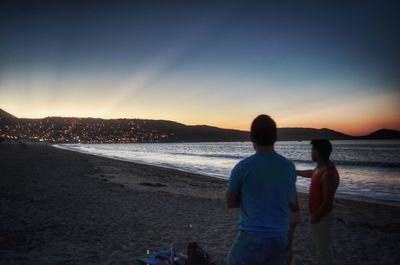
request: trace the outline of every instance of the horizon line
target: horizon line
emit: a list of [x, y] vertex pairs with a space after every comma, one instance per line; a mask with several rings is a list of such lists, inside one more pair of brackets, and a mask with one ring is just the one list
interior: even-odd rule
[[[40, 118], [31, 118], [17, 117], [13, 115], [1, 108], [0, 109], [3, 111], [17, 119], [36, 120], [44, 119], [49, 118], [56, 118], [79, 119], [88, 119], [111, 120], [138, 120], [147, 121], [145, 120], [154, 121], [164, 121], [178, 123], [187, 126], [200, 126], [215, 127], [213, 128], [232, 130], [244, 132], [249, 132], [251, 131], [229, 128], [225, 128], [211, 125], [203, 124], [187, 124], [180, 122], [172, 120], [162, 119], [137, 118], [125, 118], [127, 117], [121, 118], [122, 117], [114, 118], [87, 117], [65, 116], [47, 116]], [[355, 137], [361, 137], [366, 136], [375, 132], [383, 130], [390, 130], [400, 132], [399, 130], [388, 128], [381, 128], [373, 130], [367, 134], [359, 135], [354, 135], [346, 133], [336, 130], [325, 127], [320, 128], [306, 127], [302, 127], [297, 126], [293, 127], [277, 127], [277, 129], [304, 129], [323, 130], [325, 129], [340, 133], [348, 136]]]

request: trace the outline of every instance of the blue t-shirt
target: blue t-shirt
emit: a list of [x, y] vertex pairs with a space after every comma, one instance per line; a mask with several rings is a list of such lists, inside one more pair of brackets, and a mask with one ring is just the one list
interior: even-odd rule
[[228, 184], [228, 190], [231, 192], [237, 192], [241, 194], [240, 213], [239, 229], [264, 237], [273, 237], [286, 235], [288, 230], [288, 208], [289, 202], [295, 190], [296, 174], [295, 167], [293, 163], [281, 155], [276, 153], [272, 154], [255, 154], [242, 160], [233, 168]]

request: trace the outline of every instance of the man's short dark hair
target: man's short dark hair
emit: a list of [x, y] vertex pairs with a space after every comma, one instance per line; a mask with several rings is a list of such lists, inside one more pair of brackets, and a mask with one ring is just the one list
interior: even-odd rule
[[321, 158], [326, 159], [324, 160], [329, 160], [330, 155], [332, 151], [332, 146], [329, 140], [327, 139], [313, 139], [311, 142], [312, 147], [316, 149], [318, 152]]
[[258, 145], [264, 146], [268, 145], [272, 145], [276, 142], [277, 138], [277, 130], [275, 121], [270, 117], [268, 115], [262, 114], [255, 118], [252, 123], [251, 128], [251, 138], [252, 142]]

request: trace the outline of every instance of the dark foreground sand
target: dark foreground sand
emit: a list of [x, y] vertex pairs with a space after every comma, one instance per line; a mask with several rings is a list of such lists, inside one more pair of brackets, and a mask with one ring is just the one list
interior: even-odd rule
[[[217, 264], [225, 264], [225, 258], [237, 233], [235, 228], [238, 218], [239, 210], [229, 210], [224, 207], [223, 194], [226, 185], [225, 181], [183, 172], [102, 158], [40, 145], [28, 145], [26, 149], [18, 145], [3, 145], [0, 149], [0, 264], [136, 264], [135, 257], [146, 254], [146, 250], [160, 250], [169, 248], [172, 243], [175, 250], [185, 251], [188, 241], [195, 240], [211, 254]], [[335, 247], [338, 264], [370, 264], [391, 265], [400, 264], [400, 208], [396, 207], [346, 200], [336, 200], [337, 221]], [[304, 223], [298, 227], [295, 240], [296, 264], [315, 264], [307, 226], [306, 197], [301, 195]]]

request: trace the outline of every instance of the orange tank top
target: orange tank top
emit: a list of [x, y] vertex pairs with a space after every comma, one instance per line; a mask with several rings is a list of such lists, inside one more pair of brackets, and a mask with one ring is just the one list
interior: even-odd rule
[[339, 179], [339, 175], [337, 170], [335, 166], [331, 161], [327, 168], [323, 170], [318, 172], [315, 170], [314, 171], [311, 178], [311, 182], [309, 192], [309, 210], [310, 214], [315, 214], [319, 209], [322, 203], [323, 197], [323, 187], [321, 183], [321, 178], [323, 174], [329, 171], [333, 172]]

